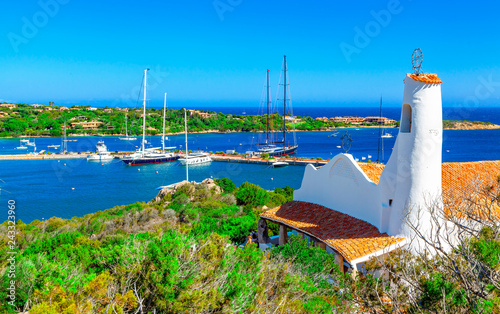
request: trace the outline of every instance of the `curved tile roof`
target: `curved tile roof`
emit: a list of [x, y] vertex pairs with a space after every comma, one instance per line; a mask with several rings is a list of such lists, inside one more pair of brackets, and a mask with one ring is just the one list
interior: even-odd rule
[[369, 223], [364, 221], [317, 204], [299, 201], [291, 201], [281, 206], [265, 212], [260, 215], [263, 218], [284, 224], [294, 229], [299, 230], [320, 240], [339, 253], [349, 262], [359, 258], [382, 250], [393, 244], [403, 241], [403, 237], [395, 237], [389, 236], [385, 233], [380, 233], [377, 228]]

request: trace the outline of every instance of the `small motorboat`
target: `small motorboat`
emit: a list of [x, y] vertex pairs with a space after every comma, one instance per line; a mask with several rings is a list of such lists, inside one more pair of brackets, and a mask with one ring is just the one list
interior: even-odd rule
[[273, 168], [285, 167], [289, 165], [289, 163], [282, 161], [276, 161], [278, 162], [273, 162], [271, 165], [272, 169]]

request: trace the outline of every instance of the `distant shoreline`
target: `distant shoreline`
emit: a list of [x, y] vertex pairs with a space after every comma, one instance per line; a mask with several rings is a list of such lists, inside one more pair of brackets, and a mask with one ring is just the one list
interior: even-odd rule
[[[325, 129], [315, 130], [295, 130], [295, 132], [334, 132], [335, 130], [348, 129], [371, 128], [380, 128], [377, 126], [350, 126], [346, 127], [341, 127]], [[222, 132], [215, 130], [205, 130], [207, 131], [188, 132], [188, 134], [206, 134], [210, 133], [215, 134], [238, 133], [265, 133], [265, 131], [234, 131], [230, 130]], [[68, 134], [67, 136], [68, 138], [79, 137], [116, 137], [127, 136], [124, 134], [111, 134], [113, 135], [105, 134]], [[64, 136], [25, 136], [15, 137], [9, 136], [7, 137], [0, 137], [0, 139], [8, 139], [33, 138], [59, 138]], [[171, 133], [165, 133], [165, 136], [174, 135], [183, 135], [185, 132], [175, 132]], [[381, 128], [394, 129], [396, 128], [393, 126], [384, 126]], [[138, 138], [143, 136], [141, 135], [129, 135], [128, 136]], [[148, 136], [158, 136], [160, 137], [164, 134], [157, 134], [153, 135], [145, 135]], [[282, 133], [282, 131], [276, 131], [272, 133]], [[287, 133], [293, 132], [292, 130], [288, 130]]]
[[[452, 121], [446, 120], [443, 122], [448, 122], [452, 124], [452, 126], [444, 126], [442, 130], [489, 130], [500, 129], [500, 125], [494, 124], [487, 122], [475, 123], [472, 121]], [[335, 132], [336, 130], [349, 129], [372, 128], [379, 128], [379, 126], [371, 125], [372, 126], [360, 125], [355, 126], [346, 126], [315, 130], [295, 130], [295, 132]], [[206, 134], [211, 133], [215, 134], [238, 133], [265, 133], [265, 131], [238, 131], [228, 130], [224, 132], [216, 130], [205, 130], [207, 131], [188, 132], [188, 134]], [[116, 137], [127, 136], [124, 134], [86, 134], [68, 134], [67, 138], [80, 137]], [[31, 137], [32, 138], [58, 138], [63, 136], [21, 136], [19, 137], [8, 136], [4, 137], [0, 137], [0, 139], [15, 139]], [[171, 132], [169, 133], [165, 133], [166, 136], [184, 134], [184, 132]], [[381, 126], [382, 128], [389, 129], [398, 129], [393, 125], [386, 126]], [[164, 134], [156, 134], [154, 135], [145, 135], [148, 136], [161, 136]], [[142, 137], [142, 135], [128, 135], [135, 137]], [[276, 131], [273, 133], [281, 133], [281, 131]], [[290, 129], [286, 132], [292, 132]]]

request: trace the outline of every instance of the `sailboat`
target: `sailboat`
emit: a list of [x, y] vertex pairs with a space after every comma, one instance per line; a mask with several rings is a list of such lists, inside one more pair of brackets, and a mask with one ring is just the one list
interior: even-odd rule
[[[188, 154], [187, 135], [187, 118], [186, 109], [184, 109], [185, 113], [185, 145], [186, 143], [185, 151], [186, 157]], [[171, 189], [175, 187], [178, 184], [182, 182], [176, 182], [178, 183], [174, 183], [164, 186], [160, 186], [155, 189], [157, 190], [161, 190], [165, 188]], [[186, 181], [189, 182], [189, 164], [187, 164], [185, 165], [186, 173]]]
[[164, 103], [163, 120], [163, 131], [161, 140], [162, 144], [163, 150], [165, 150], [165, 141], [168, 140], [168, 136], [165, 135], [165, 128], [166, 112], [167, 94], [168, 93], [165, 93], [164, 98]]
[[[145, 148], [146, 141], [145, 137], [146, 129], [146, 105], [147, 83], [147, 72], [150, 69], [144, 69], [144, 88], [143, 111], [143, 130], [142, 143], [141, 148], [131, 155], [122, 157], [122, 161], [128, 165], [140, 165], [160, 163], [169, 162], [179, 159], [179, 157], [170, 152], [166, 152], [165, 149], [172, 149], [176, 147], [165, 147], [163, 142], [163, 149], [159, 151], [160, 147], [154, 148]], [[165, 93], [164, 116], [164, 121], [165, 119], [166, 95]]]
[[[383, 138], [384, 138], [382, 129], [381, 124], [380, 122], [379, 125], [379, 129], [378, 146], [378, 150], [376, 163], [383, 163], [384, 161], [384, 149]], [[381, 95], [380, 102], [380, 118], [382, 118], [382, 97]], [[380, 158], [380, 153], [382, 154], [381, 159]]]
[[209, 163], [212, 161], [211, 157], [207, 153], [200, 151], [196, 151], [188, 155], [187, 127], [187, 118], [186, 109], [185, 111], [185, 143], [186, 149], [185, 157], [179, 159], [180, 163], [185, 166], [192, 165], [196, 165]]
[[20, 140], [20, 146], [19, 146], [14, 149], [23, 150], [25, 150], [29, 148], [23, 144], [26, 143], [22, 140]]
[[[287, 91], [288, 87], [287, 80], [287, 67], [286, 54], [284, 57], [283, 65], [284, 81], [283, 88], [284, 92], [283, 105], [284, 110], [283, 115], [283, 138], [281, 142], [274, 142], [271, 140], [269, 135], [270, 131], [269, 125], [270, 103], [269, 76], [269, 70], [267, 70], [267, 93], [266, 93], [267, 111], [266, 142], [258, 145], [264, 146], [257, 151], [261, 154], [267, 154], [271, 157], [276, 157], [288, 155], [295, 153], [298, 146], [296, 142], [295, 132], [294, 135], [294, 144], [287, 146], [286, 141], [286, 122], [285, 115], [287, 107]], [[284, 144], [281, 146], [276, 146], [276, 144]]]
[[125, 137], [119, 137], [120, 140], [126, 140], [128, 141], [137, 140], [137, 138], [132, 136], [129, 136], [127, 126], [127, 122], [128, 114], [125, 114], [125, 127], [126, 131], [125, 133]]
[[33, 141], [29, 141], [29, 139], [27, 143], [26, 141], [26, 145], [29, 146], [36, 147], [36, 146], [34, 139]]
[[64, 127], [64, 136], [62, 142], [62, 146], [61, 153], [63, 154], [67, 153], [67, 143], [68, 139], [67, 141], [66, 128], [66, 122], [65, 120]]

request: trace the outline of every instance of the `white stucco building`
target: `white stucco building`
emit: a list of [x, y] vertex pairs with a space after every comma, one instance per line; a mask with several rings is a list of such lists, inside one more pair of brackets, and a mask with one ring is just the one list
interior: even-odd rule
[[436, 74], [423, 73], [419, 74], [407, 74], [404, 80], [404, 91], [401, 112], [400, 129], [388, 165], [357, 163], [350, 154], [338, 154], [325, 165], [318, 169], [311, 165], [306, 166], [301, 188], [295, 191], [293, 201], [261, 214], [262, 220], [280, 224], [280, 244], [286, 243], [286, 231], [292, 229], [308, 237], [320, 246], [337, 254], [339, 267], [356, 270], [371, 257], [382, 255], [398, 247], [405, 246], [413, 250], [422, 250], [422, 241], [415, 237], [414, 231], [408, 226], [407, 221], [418, 226], [418, 232], [427, 235], [431, 233], [432, 225], [427, 208], [433, 206], [439, 210], [445, 210], [446, 203], [453, 203], [454, 190], [464, 188], [468, 180], [478, 175], [491, 181], [500, 173], [500, 162], [450, 163], [442, 164], [442, 116], [441, 81]]
[[294, 200], [316, 203], [366, 221], [392, 236], [409, 236], [410, 232], [405, 226], [403, 219], [407, 209], [424, 205], [424, 196], [435, 199], [441, 197], [441, 160], [442, 138], [442, 110], [440, 81], [435, 74], [408, 74], [404, 80], [404, 92], [400, 130], [391, 156], [380, 177], [380, 181], [378, 185], [368, 178], [355, 160], [348, 154], [338, 154], [324, 167], [317, 169], [311, 165], [307, 165], [301, 188], [294, 193]]

